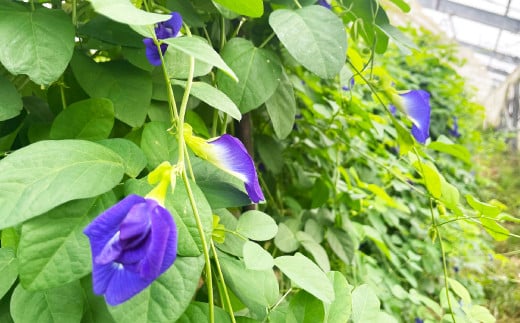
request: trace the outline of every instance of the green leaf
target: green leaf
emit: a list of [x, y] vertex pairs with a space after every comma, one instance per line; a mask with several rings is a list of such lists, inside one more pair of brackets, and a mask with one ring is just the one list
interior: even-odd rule
[[332, 285], [325, 274], [316, 264], [306, 257], [299, 253], [297, 253], [293, 256], [282, 256], [274, 259], [275, 265], [288, 277], [296, 284], [303, 289], [316, 297], [325, 303], [330, 304], [334, 299], [334, 290]]
[[143, 151], [135, 144], [131, 141], [126, 139], [120, 138], [112, 138], [99, 141], [97, 143], [102, 145], [112, 150], [119, 155], [122, 159], [124, 163], [125, 167], [125, 173], [133, 178], [137, 177], [146, 166], [147, 164], [147, 159]]
[[261, 17], [264, 11], [263, 2], [262, 0], [215, 0], [215, 2], [238, 14], [253, 17]]
[[89, 241], [83, 233], [83, 229], [97, 216], [117, 202], [115, 196], [111, 193], [96, 198], [70, 201], [36, 218], [26, 222], [22, 226], [22, 230], [18, 253], [20, 264], [20, 281], [26, 290], [42, 290], [57, 287], [85, 276], [91, 271], [91, 261]]
[[190, 56], [193, 56], [197, 60], [214, 66], [221, 70], [235, 81], [238, 81], [237, 77], [233, 71], [213, 48], [209, 45], [205, 39], [194, 36], [192, 37], [180, 37], [164, 39], [163, 42], [180, 51]]
[[442, 193], [441, 186], [443, 178], [434, 165], [428, 162], [415, 161], [412, 164], [415, 169], [420, 173], [426, 187], [429, 193], [435, 198], [440, 198]]
[[45, 212], [61, 204], [74, 199], [88, 198], [104, 193], [119, 183], [124, 173], [124, 168], [121, 158], [111, 150], [100, 145], [91, 142], [78, 140], [62, 140], [60, 141], [42, 141], [25, 147], [14, 152], [0, 161], [0, 189], [3, 193], [0, 197], [0, 229], [15, 225]]
[[16, 280], [18, 275], [18, 260], [15, 256], [15, 252], [9, 248], [0, 248], [0, 298], [1, 300], [9, 290], [13, 284]]
[[88, 95], [94, 98], [106, 98], [111, 100], [113, 104], [116, 118], [133, 127], [140, 127], [144, 123], [148, 107], [150, 103], [152, 95], [152, 84], [150, 74], [136, 67], [125, 61], [112, 61], [104, 63], [96, 63], [92, 59], [80, 54], [76, 54], [71, 61], [72, 70], [78, 82]]
[[486, 216], [494, 218], [499, 215], [501, 211], [502, 211], [500, 207], [488, 203], [482, 202], [480, 201], [473, 196], [469, 194], [466, 194], [466, 199], [469, 205], [476, 211], [485, 216]]
[[440, 139], [429, 144], [428, 147], [430, 149], [449, 154], [457, 158], [470, 165], [471, 163], [471, 155], [467, 148], [461, 145], [439, 141]]
[[104, 298], [93, 294], [93, 290], [92, 279], [91, 275], [88, 275], [83, 278], [80, 281], [85, 295], [84, 312], [81, 323], [114, 323], [114, 321], [108, 310], [108, 306]]
[[393, 40], [404, 55], [409, 55], [413, 53], [410, 49], [420, 50], [407, 35], [397, 28], [393, 26], [389, 23], [383, 23], [376, 26], [382, 32]]
[[286, 73], [282, 71], [280, 83], [272, 96], [265, 102], [266, 108], [272, 123], [276, 136], [280, 139], [284, 139], [292, 132], [296, 114], [296, 101], [294, 96], [294, 92], [292, 84]]
[[[166, 202], [166, 206], [170, 209], [174, 208], [178, 215], [175, 218], [176, 223], [185, 225], [190, 234], [186, 237], [182, 239], [192, 239], [195, 243], [198, 249], [197, 255], [203, 251], [202, 241], [198, 231], [197, 225], [184, 183], [178, 180], [173, 194]], [[191, 185], [191, 189], [196, 203], [203, 229], [206, 234], [206, 240], [210, 242], [213, 222], [212, 211], [204, 195], [200, 189], [195, 183], [190, 181]]]
[[305, 250], [311, 254], [315, 261], [320, 267], [326, 273], [330, 271], [330, 262], [327, 254], [324, 248], [318, 243], [306, 232], [299, 231], [296, 233], [296, 237], [299, 243], [303, 246]]
[[352, 236], [341, 230], [336, 228], [328, 228], [326, 235], [326, 239], [333, 252], [346, 264], [349, 265], [351, 262], [358, 247], [357, 243]]
[[226, 284], [236, 295], [250, 310], [254, 318], [262, 320], [267, 314], [267, 308], [272, 305], [278, 300], [279, 294], [279, 289], [278, 282], [273, 270], [257, 271], [259, 270], [250, 270], [245, 267], [244, 263], [225, 254], [219, 252], [219, 259]]
[[397, 119], [393, 116], [391, 116], [392, 123], [394, 126], [396, 130], [397, 134], [397, 138], [399, 146], [399, 153], [401, 156], [407, 154], [411, 149], [414, 145], [414, 140], [409, 130], [405, 129]]
[[83, 291], [78, 281], [62, 286], [57, 288], [34, 292], [26, 291], [20, 284], [15, 288], [11, 300], [11, 314], [15, 322], [43, 322], [62, 323], [79, 322], [83, 314]]
[[318, 299], [312, 295], [304, 291], [301, 291], [291, 298], [289, 305], [289, 309], [295, 320], [299, 323], [310, 323], [323, 322], [325, 314], [324, 308], [324, 304]]
[[296, 10], [280, 9], [272, 12], [269, 17], [269, 23], [280, 40], [294, 58], [306, 68], [320, 77], [328, 79], [336, 76], [340, 71], [344, 65], [346, 57], [347, 45], [346, 32], [342, 21], [331, 11], [321, 6], [309, 6]]
[[23, 107], [23, 103], [20, 95], [17, 91], [15, 86], [6, 78], [0, 74], [0, 98], [2, 98], [0, 102], [0, 121], [8, 120], [15, 117], [19, 114]]
[[[169, 47], [164, 55], [165, 65], [167, 72], [169, 76], [178, 79], [186, 79], [189, 77], [190, 59], [190, 55], [187, 54], [173, 47]], [[196, 59], [195, 62], [194, 72], [193, 76], [196, 77], [205, 75], [209, 73], [212, 69], [213, 65]], [[142, 59], [144, 57], [147, 65], [153, 67], [146, 58], [144, 50], [140, 54]]]
[[264, 249], [258, 244], [254, 242], [250, 241], [246, 241], [243, 247], [243, 256], [245, 265], [247, 269], [256, 270], [267, 270], [271, 269], [274, 265], [274, 260], [272, 256]]
[[356, 287], [352, 293], [352, 316], [351, 318], [353, 323], [377, 322], [377, 317], [380, 311], [380, 302], [377, 296], [369, 285], [363, 283], [363, 285]]
[[[210, 322], [209, 307], [209, 303], [195, 302], [191, 302], [188, 307], [181, 317], [175, 322], [180, 323], [187, 323]], [[228, 313], [219, 307], [214, 307], [214, 318], [215, 322], [222, 323], [227, 323], [231, 322], [231, 320]]]
[[150, 122], [145, 125], [143, 131], [141, 139], [141, 147], [148, 161], [148, 168], [152, 170], [164, 161], [168, 161], [172, 163], [176, 163], [178, 156], [178, 152], [177, 141], [174, 135], [173, 135], [166, 130], [169, 128], [168, 124], [159, 122]]
[[109, 307], [109, 311], [116, 322], [175, 322], [183, 313], [189, 305], [196, 291], [204, 264], [204, 260], [202, 256], [199, 257], [177, 257], [172, 267], [165, 272], [148, 287], [131, 299], [115, 307]]
[[[219, 110], [228, 114], [232, 117], [237, 120], [241, 120], [241, 114], [234, 102], [229, 99], [226, 94], [205, 82], [193, 82], [191, 89], [190, 94], [211, 106]], [[185, 88], [185, 82], [178, 81], [174, 80], [173, 83], [181, 86]]]
[[[229, 254], [239, 257], [243, 257], [243, 246], [245, 243], [244, 239], [234, 234], [230, 233], [226, 233], [224, 243], [216, 243], [217, 248]], [[235, 231], [236, 227], [237, 221], [236, 217], [230, 213], [227, 209], [219, 209], [214, 211], [215, 214], [219, 216], [221, 224], [225, 226], [226, 230]]]
[[278, 226], [278, 231], [275, 237], [274, 241], [277, 248], [286, 253], [293, 252], [298, 249], [299, 245], [294, 232], [284, 223], [280, 223]]
[[328, 201], [330, 193], [329, 188], [326, 182], [321, 178], [317, 178], [313, 186], [311, 194], [312, 197], [311, 208], [316, 208], [321, 207]]
[[4, 17], [0, 21], [0, 38], [5, 45], [0, 49], [0, 62], [13, 75], [27, 74], [31, 80], [38, 84], [49, 85], [58, 79], [65, 70], [72, 56], [74, 45], [74, 39], [75, 31], [69, 16], [63, 10], [53, 10], [45, 8], [38, 8], [33, 11], [21, 5], [4, 3], [0, 7], [0, 16]]
[[389, 0], [392, 2], [404, 12], [407, 13], [410, 11], [410, 5], [404, 0]]
[[324, 323], [343, 323], [348, 321], [352, 312], [352, 299], [351, 292], [353, 288], [347, 281], [341, 272], [333, 271], [326, 274], [331, 282], [332, 282], [335, 294], [335, 300], [330, 304], [325, 304], [325, 318]]
[[499, 241], [503, 241], [507, 240], [510, 235], [510, 231], [498, 223], [494, 220], [492, 220], [484, 218], [480, 218], [480, 223], [481, 221], [482, 225], [486, 231], [494, 240]]
[[236, 104], [241, 112], [245, 113], [257, 108], [271, 97], [277, 88], [280, 81], [282, 70], [278, 57], [268, 50], [255, 47], [251, 41], [241, 38], [233, 38], [227, 43], [222, 52], [222, 56], [224, 60], [235, 72], [239, 81], [238, 83], [226, 77], [221, 73], [217, 73], [217, 83], [219, 88], [231, 98]]
[[450, 286], [451, 289], [461, 298], [465, 305], [466, 304], [471, 304], [471, 297], [468, 291], [467, 290], [461, 283], [454, 279], [448, 277], [448, 282]]
[[251, 210], [242, 214], [239, 218], [237, 224], [236, 231], [241, 234], [253, 240], [262, 241], [268, 240], [274, 238], [277, 233], [278, 229], [277, 225], [273, 218], [266, 214], [260, 211], [255, 210]]
[[135, 25], [151, 25], [171, 19], [171, 15], [159, 14], [144, 11], [138, 9], [128, 0], [113, 0], [109, 1], [101, 0], [88, 0], [91, 2], [92, 6], [96, 12], [105, 16], [113, 20], [124, 24]]
[[114, 122], [114, 107], [110, 100], [102, 98], [93, 98], [73, 103], [57, 115], [53, 123], [50, 133], [50, 139], [81, 139], [94, 141], [104, 139], [110, 135]]
[[488, 309], [482, 306], [478, 305], [472, 305], [470, 309], [466, 311], [469, 317], [474, 320], [478, 322], [487, 323], [495, 323], [496, 321], [495, 317], [492, 315]]
[[210, 163], [199, 158], [192, 158], [192, 165], [195, 176], [197, 180], [197, 184], [203, 192], [212, 208], [214, 209], [250, 205], [251, 201], [245, 191], [244, 185], [242, 181], [216, 167]]

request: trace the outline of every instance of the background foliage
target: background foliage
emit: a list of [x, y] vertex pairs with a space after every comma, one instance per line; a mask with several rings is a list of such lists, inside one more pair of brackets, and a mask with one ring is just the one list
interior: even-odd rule
[[[478, 178], [475, 154], [494, 149], [477, 129], [483, 113], [457, 72], [456, 48], [426, 31], [410, 27], [402, 31], [391, 25], [382, 2], [371, 0], [333, 0], [331, 10], [310, 0], [182, 1], [21, 1], [0, 0], [0, 37], [8, 46], [0, 48], [0, 149], [4, 153], [0, 165], [0, 322], [19, 322], [200, 322], [212, 319], [217, 322], [495, 322], [492, 314], [500, 316], [511, 300], [497, 300], [495, 268], [508, 262], [495, 252], [492, 240], [503, 241], [513, 234], [501, 223], [519, 221], [483, 188], [490, 183]], [[188, 105], [185, 119], [198, 135], [209, 138], [226, 132], [239, 136], [255, 159], [267, 201], [254, 210], [239, 181], [189, 153], [196, 182], [178, 183], [165, 204], [174, 217], [179, 231], [178, 257], [174, 265], [147, 289], [119, 307], [111, 307], [92, 293], [90, 251], [82, 229], [95, 217], [129, 193], [144, 195], [151, 190], [145, 176], [165, 160], [176, 164], [180, 148], [169, 106], [168, 86], [172, 86], [176, 106]], [[432, 118], [431, 139], [424, 147], [414, 142], [406, 116], [389, 114], [384, 89], [389, 85], [398, 90], [423, 89], [431, 93]], [[170, 11], [179, 11], [185, 22], [182, 37], [169, 39], [163, 67], [148, 64], [142, 39], [154, 31], [150, 26], [165, 19]], [[191, 186], [201, 224], [197, 224], [186, 187]], [[383, 3], [408, 12], [406, 1], [394, 0]], [[461, 137], [452, 136], [456, 119]], [[502, 279], [504, 290], [514, 286]]]

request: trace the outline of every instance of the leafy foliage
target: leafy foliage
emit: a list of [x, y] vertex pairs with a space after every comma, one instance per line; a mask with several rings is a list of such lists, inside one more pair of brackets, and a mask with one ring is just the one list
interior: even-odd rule
[[[331, 10], [310, 0], [82, 1], [0, 1], [0, 35], [9, 45], [0, 49], [0, 148], [3, 153], [0, 163], [0, 321], [97, 322], [204, 322], [410, 322], [417, 318], [426, 322], [495, 322], [486, 305], [482, 272], [489, 268], [488, 255], [494, 255], [491, 239], [503, 240], [512, 235], [503, 221], [520, 221], [505, 212], [505, 206], [480, 194], [473, 153], [484, 150], [483, 134], [476, 129], [482, 112], [456, 71], [456, 50], [424, 30], [392, 27], [382, 0], [333, 0]], [[110, 306], [92, 292], [89, 244], [81, 230], [98, 215], [128, 194], [148, 195], [160, 186], [149, 179], [166, 161], [171, 167], [164, 190], [165, 206], [177, 223], [178, 251], [175, 264], [138, 295], [119, 306]], [[185, 142], [185, 121], [199, 137], [210, 138], [229, 132], [239, 137], [255, 160], [266, 203], [252, 208], [243, 181], [191, 152]], [[427, 90], [431, 95], [431, 138], [422, 146], [410, 135], [411, 121], [389, 109], [400, 90]], [[180, 12], [185, 23], [179, 38], [155, 39], [154, 24], [168, 20], [170, 11]], [[159, 48], [167, 47], [161, 66], [151, 66], [146, 59], [143, 37], [152, 38]], [[405, 0], [390, 1], [406, 13], [410, 8]], [[460, 138], [453, 135], [454, 117], [460, 120]]]

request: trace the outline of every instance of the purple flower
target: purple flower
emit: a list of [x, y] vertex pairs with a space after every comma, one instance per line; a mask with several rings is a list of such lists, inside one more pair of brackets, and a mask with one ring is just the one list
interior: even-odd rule
[[228, 134], [224, 134], [224, 135], [208, 141], [211, 149], [207, 154], [208, 160], [213, 163], [218, 167], [235, 176], [243, 181], [250, 199], [255, 203], [265, 200], [263, 193], [260, 186], [255, 166], [253, 161], [246, 149], [240, 140]]
[[104, 212], [90, 223], [83, 231], [89, 238], [91, 246], [93, 269], [92, 273], [94, 294], [104, 295], [108, 304], [117, 305], [129, 299], [147, 287], [173, 264], [176, 257], [177, 245], [177, 230], [172, 215], [156, 201], [136, 195], [130, 195]]
[[[177, 36], [182, 26], [182, 18], [180, 14], [176, 12], [172, 12], [171, 15], [172, 17], [168, 20], [164, 22], [160, 22], [155, 28], [155, 33], [158, 39], [163, 39], [172, 38]], [[161, 65], [161, 61], [159, 53], [157, 48], [152, 38], [144, 38], [143, 40], [146, 49], [145, 53], [147, 58], [151, 64], [157, 66]], [[162, 54], [164, 54], [168, 46], [167, 44], [161, 44], [160, 47]]]
[[425, 323], [423, 322], [425, 321], [420, 318], [415, 318], [414, 322], [417, 323]]
[[328, 9], [331, 9], [331, 5], [325, 0], [318, 0], [317, 4], [322, 6]]
[[452, 128], [449, 129], [449, 134], [454, 137], [457, 138], [458, 138], [462, 135], [458, 132], [458, 121], [457, 117], [453, 117], [453, 124]]
[[395, 106], [390, 104], [389, 108], [391, 113], [395, 115], [396, 106], [406, 113], [408, 117], [412, 122], [412, 128], [411, 133], [419, 143], [424, 144], [429, 136], [430, 118], [431, 109], [429, 100], [430, 94], [423, 90], [411, 90], [401, 94], [399, 94], [399, 102], [394, 102]]
[[351, 90], [353, 87], [355, 83], [355, 82], [354, 78], [351, 78], [349, 82], [349, 86], [345, 85], [342, 86], [342, 90], [347, 91]]

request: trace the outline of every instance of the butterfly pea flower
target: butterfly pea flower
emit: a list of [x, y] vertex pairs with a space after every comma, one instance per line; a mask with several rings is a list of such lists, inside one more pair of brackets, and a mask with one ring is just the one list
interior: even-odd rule
[[91, 247], [93, 269], [92, 273], [94, 294], [104, 295], [107, 303], [114, 306], [124, 302], [140, 292], [148, 286], [171, 266], [176, 259], [177, 243], [177, 229], [171, 213], [154, 199], [135, 195], [129, 195], [94, 219], [83, 231], [89, 239]]
[[342, 86], [342, 90], [345, 91], [350, 91], [353, 87], [355, 85], [355, 81], [354, 78], [351, 78], [349, 82], [349, 86], [345, 85]]
[[430, 101], [430, 95], [427, 91], [421, 90], [411, 90], [397, 95], [392, 95], [392, 100], [394, 104], [389, 107], [391, 113], [395, 114], [398, 109], [404, 112], [412, 122], [412, 128], [411, 132], [414, 137], [419, 143], [424, 144], [429, 137], [430, 117], [431, 112]]
[[331, 9], [331, 7], [330, 3], [329, 3], [325, 0], [318, 0], [317, 4], [322, 6], [328, 9]]
[[[172, 12], [169, 20], [162, 22], [158, 23], [155, 28], [155, 32], [157, 39], [161, 40], [162, 39], [177, 37], [179, 33], [182, 26], [182, 18], [180, 14], [176, 12]], [[157, 66], [161, 65], [161, 59], [157, 47], [152, 38], [144, 38], [143, 41], [145, 45], [145, 54], [148, 60], [152, 65]], [[168, 46], [167, 44], [161, 44], [160, 47], [161, 53], [164, 55]]]
[[449, 130], [449, 134], [454, 137], [457, 138], [459, 138], [461, 135], [458, 130], [458, 121], [457, 117], [453, 117], [453, 124], [451, 128]]
[[201, 138], [193, 135], [191, 127], [185, 124], [184, 132], [184, 136], [187, 144], [196, 155], [208, 161], [224, 171], [238, 178], [244, 182], [245, 188], [250, 199], [254, 204], [265, 200], [263, 193], [260, 186], [254, 162], [244, 146], [240, 140], [228, 134], [207, 140]]

